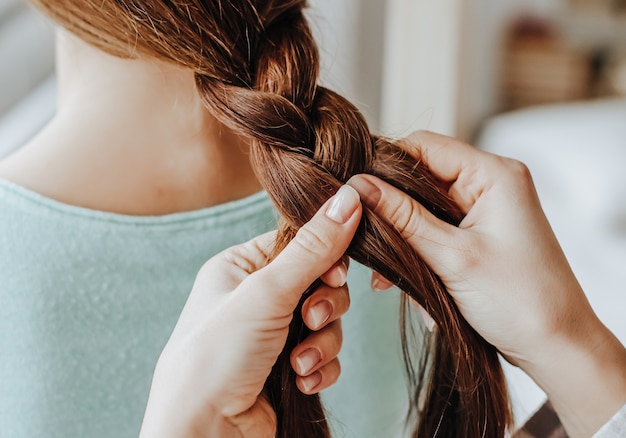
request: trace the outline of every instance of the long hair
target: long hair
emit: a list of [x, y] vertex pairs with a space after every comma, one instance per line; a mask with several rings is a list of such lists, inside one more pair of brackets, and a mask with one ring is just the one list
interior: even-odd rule
[[[251, 142], [251, 159], [258, 178], [282, 216], [275, 249], [278, 253], [331, 195], [353, 175], [363, 172], [377, 176], [415, 198], [442, 220], [458, 226], [463, 214], [421, 161], [407, 155], [399, 144], [371, 134], [364, 118], [352, 104], [333, 91], [318, 85], [319, 55], [303, 12], [306, 0], [32, 0], [39, 8], [84, 40], [109, 53], [122, 57], [153, 56], [193, 70], [197, 89], [206, 107], [219, 121]], [[436, 321], [439, 330], [428, 336], [424, 358], [418, 365], [410, 353], [409, 337], [403, 332], [403, 345], [412, 395], [410, 418], [417, 417], [415, 437], [502, 437], [512, 422], [505, 381], [495, 348], [482, 339], [466, 322], [440, 280], [393, 227], [365, 207], [359, 228], [347, 252], [351, 258], [381, 273], [422, 306]], [[265, 392], [278, 416], [278, 437], [329, 438], [330, 431], [318, 396], [306, 396], [297, 389], [288, 354], [306, 333], [299, 310], [294, 315], [287, 343], [265, 384]], [[401, 313], [405, 320], [406, 299]]]

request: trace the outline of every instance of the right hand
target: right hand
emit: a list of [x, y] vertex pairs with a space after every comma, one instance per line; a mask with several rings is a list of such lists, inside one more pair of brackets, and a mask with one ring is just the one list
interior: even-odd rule
[[486, 340], [495, 346], [513, 363], [527, 360], [536, 350], [537, 340], [549, 335], [571, 331], [566, 325], [594, 319], [592, 311], [543, 213], [528, 170], [522, 163], [483, 152], [452, 138], [427, 132], [417, 132], [404, 144], [414, 148], [410, 153], [423, 159], [437, 178], [449, 186], [449, 193], [466, 215], [458, 228], [438, 220], [421, 205], [388, 184], [370, 175], [359, 175], [348, 183], [356, 188], [365, 204], [395, 226], [440, 277], [467, 320]]
[[[442, 280], [468, 322], [489, 342], [498, 348], [509, 361], [522, 367], [550, 396], [566, 427], [572, 436], [580, 432], [584, 436], [607, 420], [626, 400], [626, 360], [623, 347], [595, 316], [558, 243], [542, 210], [529, 171], [522, 163], [484, 152], [452, 138], [427, 132], [417, 132], [406, 140], [408, 152], [425, 162], [436, 177], [447, 187], [449, 193], [466, 215], [458, 228], [441, 221], [421, 205], [390, 185], [370, 175], [356, 175], [348, 183], [357, 189], [364, 204], [395, 226]], [[582, 406], [572, 406], [569, 399], [580, 397], [585, 405], [591, 400], [577, 380], [593, 378], [590, 374], [607, 371], [601, 364], [606, 360], [619, 364], [623, 370], [613, 369], [610, 375], [615, 385], [611, 405], [590, 424], [580, 425], [575, 417], [581, 413]], [[611, 386], [606, 380], [595, 385], [595, 395]], [[574, 395], [568, 388], [577, 385], [583, 391]], [[600, 353], [603, 360], [584, 361]], [[585, 372], [582, 376], [574, 375], [580, 366]], [[594, 385], [589, 385], [589, 391], [594, 392]]]

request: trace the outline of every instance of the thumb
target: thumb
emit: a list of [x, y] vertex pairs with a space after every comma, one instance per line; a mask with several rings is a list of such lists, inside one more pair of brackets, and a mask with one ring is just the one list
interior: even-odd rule
[[300, 228], [295, 237], [271, 263], [251, 275], [244, 281], [267, 299], [271, 298], [272, 302], [278, 303], [285, 312], [292, 313], [302, 295], [310, 285], [333, 266], [345, 253], [355, 233], [361, 217], [362, 209], [358, 193], [351, 186], [343, 185], [338, 192], [325, 203], [309, 222]]
[[364, 203], [367, 207], [390, 224], [403, 236], [431, 267], [446, 266], [448, 251], [452, 248], [457, 232], [457, 228], [439, 219], [418, 202], [400, 190], [374, 176], [362, 174], [353, 177], [346, 183], [356, 189]]

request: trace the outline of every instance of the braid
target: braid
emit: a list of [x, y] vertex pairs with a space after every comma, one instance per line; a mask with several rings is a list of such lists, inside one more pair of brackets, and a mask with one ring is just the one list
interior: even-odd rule
[[[363, 116], [351, 103], [336, 93], [318, 85], [319, 54], [303, 13], [306, 0], [32, 0], [36, 5], [84, 39], [110, 53], [127, 58], [147, 54], [193, 69], [197, 87], [205, 105], [218, 120], [251, 142], [251, 158], [257, 175], [282, 217], [274, 253], [278, 253], [337, 189], [353, 175], [368, 172], [390, 183], [426, 206], [440, 219], [458, 226], [463, 214], [437, 182], [424, 163], [404, 153], [402, 145], [371, 134]], [[394, 228], [365, 207], [362, 220], [346, 254], [358, 262], [381, 273], [422, 306], [433, 317], [440, 330], [426, 336], [426, 351], [417, 367], [411, 353], [406, 298], [401, 309], [403, 353], [412, 390], [409, 418], [418, 417], [415, 437], [502, 437], [512, 422], [505, 381], [495, 348], [482, 339], [465, 321], [441, 281]], [[315, 438], [331, 436], [319, 397], [304, 395], [295, 386], [295, 374], [290, 365], [289, 353], [307, 333], [299, 307], [292, 320], [287, 342], [266, 382], [265, 392], [278, 417], [278, 438]]]
[[[254, 84], [248, 88], [225, 85], [198, 75], [198, 85], [207, 105], [224, 123], [252, 140], [252, 159], [259, 179], [268, 192], [283, 218], [275, 251], [279, 252], [330, 196], [354, 174], [370, 173], [390, 182], [430, 208], [439, 218], [458, 225], [462, 217], [459, 209], [438, 185], [423, 163], [415, 161], [398, 146], [382, 138], [371, 135], [363, 117], [351, 103], [331, 90], [317, 86], [318, 64], [317, 50], [302, 12], [303, 1], [293, 1], [265, 25], [255, 55], [257, 61]], [[510, 421], [506, 387], [496, 350], [482, 339], [463, 318], [441, 282], [392, 226], [365, 209], [362, 222], [347, 252], [355, 260], [376, 270], [395, 283], [433, 316], [440, 329], [425, 345], [431, 345], [431, 363], [422, 362], [420, 373], [415, 373], [406, 338], [403, 349], [411, 382], [415, 388], [411, 412], [420, 418], [414, 435], [422, 437], [502, 437]], [[295, 374], [290, 365], [289, 353], [307, 333], [298, 308], [291, 325], [288, 341], [266, 384], [266, 392], [279, 418], [278, 437], [327, 437], [329, 431], [318, 396], [305, 396], [295, 387]], [[421, 411], [417, 411], [421, 391], [426, 395]]]

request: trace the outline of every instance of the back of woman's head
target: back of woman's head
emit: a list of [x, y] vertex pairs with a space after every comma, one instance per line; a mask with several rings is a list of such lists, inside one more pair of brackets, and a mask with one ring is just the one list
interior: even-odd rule
[[[255, 172], [283, 218], [275, 248], [279, 252], [295, 233], [334, 192], [354, 174], [369, 173], [386, 180], [423, 203], [440, 218], [457, 225], [463, 216], [422, 162], [405, 154], [399, 145], [372, 135], [359, 111], [343, 97], [317, 84], [319, 67], [318, 52], [303, 14], [306, 0], [33, 0], [35, 4], [72, 32], [102, 50], [121, 57], [156, 57], [193, 70], [199, 94], [212, 114], [225, 125], [250, 141]], [[403, 339], [412, 392], [412, 413], [419, 413], [414, 435], [422, 437], [502, 437], [511, 421], [505, 382], [495, 349], [479, 337], [464, 320], [438, 278], [401, 237], [396, 230], [365, 208], [362, 221], [347, 255], [381, 273], [418, 302], [431, 314], [439, 328], [427, 341], [425, 358], [415, 371], [405, 335]], [[289, 364], [289, 352], [306, 332], [296, 311], [286, 346], [268, 379], [265, 390], [279, 418], [278, 437], [329, 437], [329, 430], [318, 397], [302, 395], [295, 386], [295, 376]]]

